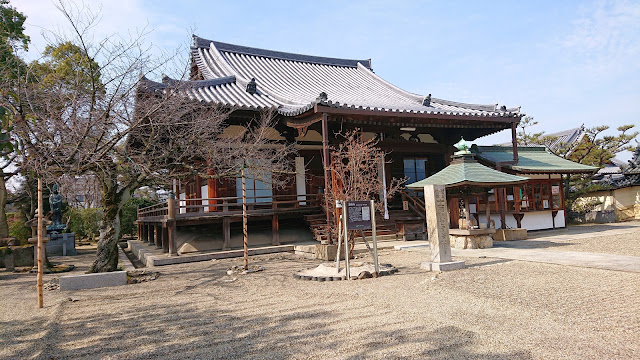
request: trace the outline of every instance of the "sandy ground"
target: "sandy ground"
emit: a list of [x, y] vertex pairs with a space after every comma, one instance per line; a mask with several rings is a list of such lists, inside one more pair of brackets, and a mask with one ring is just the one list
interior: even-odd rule
[[526, 241], [528, 247], [543, 248], [552, 251], [577, 251], [623, 255], [640, 256], [640, 220], [620, 223], [595, 225], [593, 224], [588, 225], [572, 226], [567, 230], [563, 230], [535, 232], [531, 233], [530, 239]]
[[[239, 258], [160, 267], [161, 276], [155, 281], [118, 287], [69, 292], [45, 291], [45, 309], [36, 309], [35, 275], [0, 272], [0, 294], [3, 304], [0, 314], [0, 359], [136, 359], [143, 358], [194, 359], [217, 358], [299, 359], [420, 358], [450, 359], [454, 358], [501, 359], [577, 358], [584, 359], [640, 358], [640, 274], [486, 258], [462, 258], [468, 265], [467, 269], [437, 274], [419, 270], [418, 263], [427, 259], [427, 250], [402, 251], [382, 250], [379, 261], [397, 266], [400, 271], [395, 275], [356, 281], [322, 282], [295, 280], [292, 273], [319, 265], [319, 261], [302, 259], [290, 254], [266, 255], [249, 258], [252, 264], [264, 266], [264, 271], [231, 277], [226, 274], [227, 269], [240, 263]], [[80, 270], [90, 263], [91, 253], [73, 259]], [[45, 282], [55, 276], [46, 275]]]

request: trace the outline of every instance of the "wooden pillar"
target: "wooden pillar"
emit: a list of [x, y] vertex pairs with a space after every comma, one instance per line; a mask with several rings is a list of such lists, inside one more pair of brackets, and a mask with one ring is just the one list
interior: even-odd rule
[[506, 193], [505, 188], [500, 188], [496, 189], [498, 193], [498, 204], [500, 216], [501, 225], [500, 229], [506, 229], [505, 201], [506, 197]]
[[155, 225], [154, 228], [154, 241], [156, 248], [160, 249], [161, 247], [162, 249], [162, 229], [161, 225]]
[[176, 204], [175, 195], [172, 193], [168, 200], [168, 213], [167, 217], [168, 237], [168, 244], [169, 256], [173, 256], [177, 255], [177, 248], [176, 243], [177, 229], [175, 217]]
[[142, 223], [140, 225], [139, 223], [140, 229], [140, 235], [138, 239], [140, 241], [146, 241], [146, 235], [147, 237], [146, 231], [147, 229], [146, 224]]
[[143, 240], [148, 244], [153, 244], [153, 225], [149, 224], [147, 224], [147, 237]]
[[162, 248], [164, 253], [168, 253], [169, 251], [168, 231], [168, 228], [166, 223], [162, 228], [161, 226], [161, 234], [162, 234], [161, 238]]
[[272, 218], [272, 245], [275, 246], [280, 245], [279, 236], [279, 219], [277, 214], [274, 214]]
[[231, 249], [230, 244], [230, 229], [231, 225], [230, 224], [231, 222], [229, 217], [224, 217], [223, 220], [223, 239], [224, 237], [223, 243], [222, 250], [229, 250]]
[[513, 156], [513, 160], [517, 165], [519, 158], [518, 154], [517, 141], [517, 136], [516, 131], [517, 123], [513, 123], [511, 124], [512, 136], [512, 148]]
[[[328, 141], [328, 114], [323, 113], [322, 118], [322, 134], [323, 154], [324, 174], [324, 178], [325, 186], [324, 193], [326, 213], [326, 221], [328, 227], [331, 223], [331, 213], [329, 205], [329, 199], [328, 195], [330, 180], [330, 157]], [[331, 235], [328, 231], [327, 236], [329, 243], [332, 243]], [[330, 205], [335, 206], [334, 203]]]
[[487, 228], [490, 228], [491, 216], [491, 208], [489, 202], [489, 194], [485, 195], [486, 213], [486, 220]]

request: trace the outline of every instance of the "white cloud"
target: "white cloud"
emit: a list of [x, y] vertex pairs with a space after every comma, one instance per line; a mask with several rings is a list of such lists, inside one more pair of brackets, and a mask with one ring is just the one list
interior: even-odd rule
[[637, 60], [640, 55], [640, 10], [640, 3], [625, 1], [600, 1], [583, 7], [579, 10], [579, 17], [572, 22], [572, 31], [560, 41], [562, 47], [568, 51], [570, 61], [576, 66], [588, 71], [594, 76], [605, 76], [609, 74], [619, 74], [626, 71], [631, 67], [639, 67], [640, 65]]

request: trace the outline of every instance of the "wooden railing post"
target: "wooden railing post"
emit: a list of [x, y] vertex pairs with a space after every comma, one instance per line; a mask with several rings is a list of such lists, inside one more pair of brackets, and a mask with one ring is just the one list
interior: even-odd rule
[[176, 203], [175, 194], [171, 193], [167, 202], [168, 209], [167, 214], [168, 241], [169, 245], [169, 256], [177, 256], [176, 239], [176, 235], [177, 229], [175, 217]]

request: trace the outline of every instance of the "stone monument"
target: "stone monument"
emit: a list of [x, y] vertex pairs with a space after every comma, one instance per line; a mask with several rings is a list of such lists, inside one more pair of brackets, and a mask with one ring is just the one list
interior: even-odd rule
[[458, 269], [466, 267], [463, 261], [452, 261], [449, 234], [449, 217], [447, 209], [445, 185], [426, 185], [424, 189], [426, 216], [428, 238], [430, 247], [430, 261], [421, 263], [420, 268], [430, 271], [445, 271]]
[[65, 256], [70, 255], [77, 255], [77, 251], [75, 248], [75, 233], [62, 233], [66, 229], [66, 225], [62, 223], [62, 214], [61, 210], [62, 204], [62, 197], [58, 192], [58, 185], [54, 184], [52, 188], [52, 193], [49, 197], [49, 202], [52, 214], [51, 217], [51, 224], [46, 226], [46, 230], [49, 235], [49, 240], [46, 244], [46, 252], [51, 255], [61, 255]]

